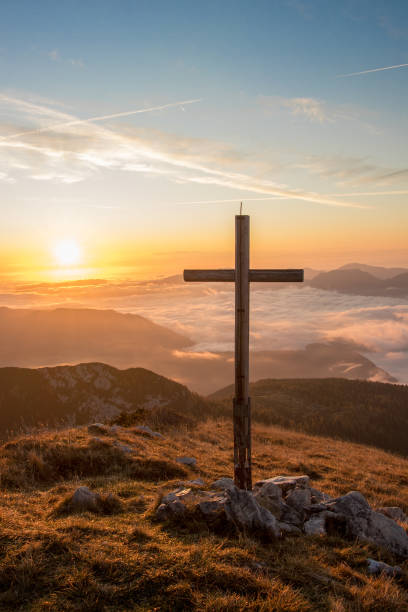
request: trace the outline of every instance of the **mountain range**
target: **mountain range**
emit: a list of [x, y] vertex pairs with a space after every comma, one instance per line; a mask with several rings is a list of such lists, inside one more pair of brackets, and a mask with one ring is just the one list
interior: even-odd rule
[[84, 308], [28, 309], [13, 309], [2, 307], [0, 311], [0, 336], [1, 340], [0, 359], [0, 366], [34, 367], [86, 361], [102, 361], [121, 366], [148, 364], [169, 352], [191, 346], [192, 340], [165, 327], [156, 324], [144, 317], [133, 314], [125, 314], [112, 310], [103, 310]]
[[408, 272], [408, 268], [398, 267], [391, 267], [375, 266], [367, 264], [363, 264], [354, 262], [346, 264], [338, 268], [339, 270], [358, 269], [362, 271], [367, 272], [376, 277], [383, 280], [391, 278], [404, 273]]
[[[15, 368], [0, 368], [0, 437], [7, 437], [11, 432], [43, 425], [54, 426], [86, 424], [95, 421], [113, 421], [126, 423], [135, 416], [154, 426], [157, 421], [178, 423], [204, 420], [215, 417], [230, 418], [234, 386], [228, 386], [206, 397], [199, 396], [181, 384], [143, 368], [117, 369], [102, 363], [86, 363], [73, 366], [61, 366], [35, 369]], [[254, 421], [269, 425], [273, 424], [308, 433], [335, 437], [361, 443], [369, 444], [408, 455], [408, 386], [335, 378], [320, 379], [264, 379], [250, 384], [250, 393]]]
[[206, 401], [188, 390], [185, 386], [142, 368], [135, 368], [120, 370], [102, 363], [86, 363], [73, 366], [62, 366], [33, 369], [8, 367], [0, 369], [0, 435], [4, 435], [7, 431], [23, 429], [43, 424], [53, 426], [64, 424], [81, 424], [114, 418], [123, 412], [133, 412], [143, 410], [155, 411], [165, 407], [167, 411], [180, 411], [185, 415], [210, 408], [211, 402]]
[[[352, 268], [347, 265], [339, 269], [321, 273], [313, 277], [308, 283], [312, 287], [336, 292], [351, 294], [390, 297], [404, 297], [408, 296], [408, 270], [400, 272], [394, 276], [383, 275], [379, 276], [373, 273], [373, 267], [368, 266]], [[379, 269], [374, 267], [375, 272]]]

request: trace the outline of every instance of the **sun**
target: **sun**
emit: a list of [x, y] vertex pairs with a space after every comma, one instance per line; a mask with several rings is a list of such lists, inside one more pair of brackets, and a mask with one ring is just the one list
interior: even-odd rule
[[55, 246], [54, 249], [54, 254], [57, 261], [60, 265], [65, 266], [69, 266], [80, 263], [81, 257], [81, 251], [80, 247], [76, 241], [71, 239], [60, 240]]

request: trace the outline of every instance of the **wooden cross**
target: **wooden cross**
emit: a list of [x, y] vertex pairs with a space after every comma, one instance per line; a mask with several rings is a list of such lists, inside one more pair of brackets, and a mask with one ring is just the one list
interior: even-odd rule
[[252, 490], [251, 462], [251, 417], [249, 391], [249, 282], [303, 282], [303, 270], [299, 269], [284, 270], [254, 269], [249, 269], [249, 215], [236, 215], [235, 220], [236, 239], [235, 244], [235, 269], [213, 270], [184, 270], [184, 281], [207, 282], [235, 282], [235, 396], [233, 402], [234, 441], [234, 477], [235, 485], [241, 489]]

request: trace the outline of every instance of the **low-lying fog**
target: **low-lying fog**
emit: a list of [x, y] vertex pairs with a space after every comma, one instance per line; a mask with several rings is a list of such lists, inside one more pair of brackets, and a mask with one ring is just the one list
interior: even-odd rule
[[[349, 295], [297, 285], [275, 286], [254, 283], [251, 289], [251, 347], [257, 351], [288, 349], [302, 349], [309, 343], [343, 340], [401, 381], [408, 384], [408, 305], [405, 300], [395, 298]], [[56, 286], [47, 284], [25, 285], [4, 288], [0, 296], [0, 306], [39, 308], [60, 306], [75, 307], [111, 308], [123, 313], [133, 313], [145, 316], [153, 321], [192, 338], [196, 344], [188, 352], [203, 352], [210, 359], [213, 352], [228, 352], [233, 350], [234, 318], [234, 299], [233, 286], [226, 284], [185, 284], [179, 277], [148, 282], [116, 282], [97, 281]]]

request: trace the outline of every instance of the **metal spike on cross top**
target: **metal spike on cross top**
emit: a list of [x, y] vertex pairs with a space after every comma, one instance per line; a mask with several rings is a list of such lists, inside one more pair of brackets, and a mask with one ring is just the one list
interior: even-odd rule
[[[251, 410], [249, 392], [249, 286], [250, 282], [303, 282], [303, 269], [249, 269], [249, 247], [250, 241], [249, 224], [249, 215], [235, 215], [235, 269], [195, 270], [184, 270], [184, 281], [203, 282], [235, 282], [235, 396], [233, 402], [234, 450], [234, 482], [239, 489], [252, 490], [251, 447]], [[242, 202], [240, 210], [242, 213]]]

